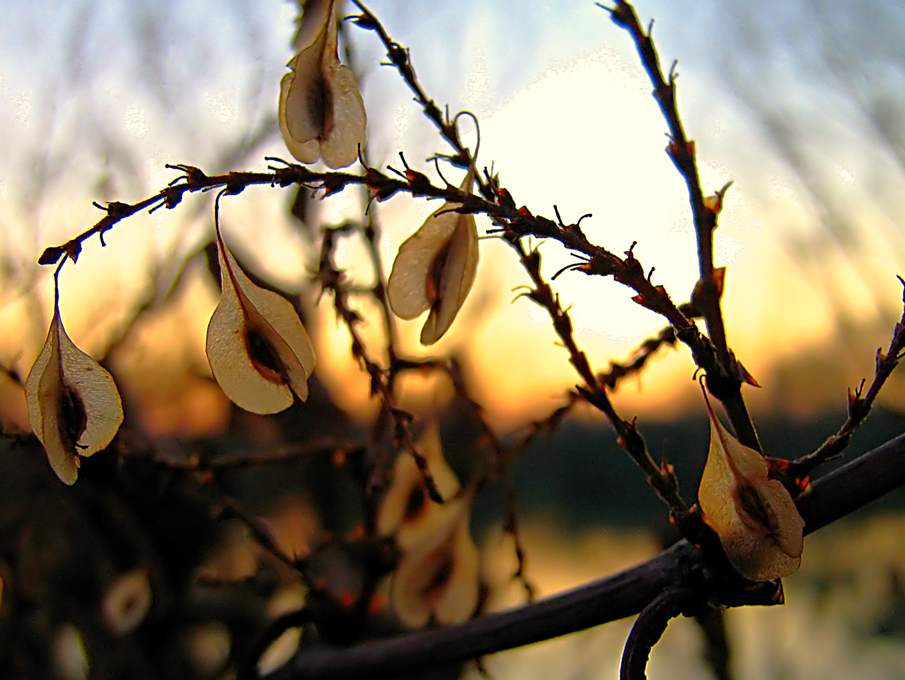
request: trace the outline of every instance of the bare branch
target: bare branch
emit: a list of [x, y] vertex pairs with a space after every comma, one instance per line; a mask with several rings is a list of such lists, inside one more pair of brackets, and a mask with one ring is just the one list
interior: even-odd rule
[[696, 161], [694, 142], [687, 139], [678, 111], [676, 100], [676, 63], [665, 78], [650, 32], [643, 29], [632, 5], [624, 0], [619, 0], [614, 8], [599, 6], [609, 11], [614, 22], [629, 32], [635, 43], [642, 62], [654, 87], [654, 94], [669, 128], [670, 141], [667, 152], [687, 184], [696, 232], [700, 277], [692, 300], [704, 317], [709, 336], [715, 346], [720, 365], [729, 369], [729, 375], [707, 375], [707, 389], [722, 402], [740, 441], [751, 448], [762, 451], [754, 426], [741, 394], [741, 385], [750, 378], [729, 349], [720, 304], [723, 288], [724, 270], [713, 268], [713, 233], [717, 226], [717, 217], [721, 207], [723, 195], [731, 182], [716, 193], [716, 200], [709, 204], [703, 194]]
[[876, 358], [874, 377], [865, 394], [863, 390], [864, 382], [855, 390], [849, 389], [847, 403], [847, 418], [839, 430], [825, 441], [817, 450], [800, 458], [789, 464], [787, 474], [795, 478], [806, 478], [815, 467], [842, 454], [856, 430], [868, 415], [881, 389], [901, 359], [905, 350], [905, 310], [895, 326], [888, 350], [884, 352], [878, 348]]

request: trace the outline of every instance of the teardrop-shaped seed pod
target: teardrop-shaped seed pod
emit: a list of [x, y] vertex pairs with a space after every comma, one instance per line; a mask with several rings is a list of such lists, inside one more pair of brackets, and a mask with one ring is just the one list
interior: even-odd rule
[[58, 307], [56, 306], [45, 343], [26, 380], [25, 389], [30, 424], [35, 434], [44, 446], [51, 468], [64, 483], [71, 485], [77, 480], [80, 457], [86, 457], [106, 447], [112, 440], [123, 421], [121, 398], [111, 375], [88, 355], [75, 346], [67, 334], [61, 320]]
[[292, 304], [278, 294], [255, 285], [243, 272], [225, 245], [218, 229], [216, 235], [221, 275], [221, 297], [208, 325], [206, 351], [213, 375], [227, 397], [243, 409], [260, 414], [276, 413], [289, 407], [293, 402], [293, 391], [303, 402], [308, 397], [308, 379], [313, 372], [316, 360], [312, 343]]
[[798, 570], [803, 547], [803, 521], [789, 493], [779, 481], [769, 478], [767, 464], [761, 454], [737, 441], [721, 424], [707, 401], [711, 430], [710, 449], [698, 493], [699, 503], [706, 520], [715, 531], [732, 566], [747, 579], [760, 582], [781, 578]]
[[[447, 203], [430, 216], [418, 230], [401, 245], [388, 280], [387, 295], [391, 309], [399, 317], [406, 320], [414, 319], [429, 310], [420, 338], [422, 345], [433, 345], [448, 331], [472, 287], [476, 276], [479, 250], [477, 229], [473, 215], [452, 212], [459, 204]], [[469, 191], [473, 180], [470, 172], [461, 186], [462, 191]]]
[[320, 158], [330, 168], [347, 167], [357, 159], [360, 146], [364, 144], [366, 132], [366, 112], [354, 72], [339, 62], [337, 55], [337, 34], [333, 0], [327, 2], [311, 3], [304, 17], [300, 34], [312, 40], [287, 64], [292, 71], [282, 78], [278, 113], [280, 130], [291, 154], [303, 163], [314, 163]]

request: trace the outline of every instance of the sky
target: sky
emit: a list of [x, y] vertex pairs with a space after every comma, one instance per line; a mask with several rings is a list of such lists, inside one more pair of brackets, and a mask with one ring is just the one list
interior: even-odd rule
[[[679, 106], [690, 138], [695, 140], [704, 188], [710, 193], [733, 179], [716, 237], [716, 264], [729, 266], [724, 302], [731, 346], [764, 387], [751, 395], [755, 407], [806, 411], [819, 405], [843, 403], [845, 386], [864, 378], [901, 309], [902, 231], [905, 136], [902, 132], [905, 12], [889, 1], [862, 7], [835, 0], [698, 3], [658, 0], [635, 5], [643, 21], [655, 16], [653, 32], [664, 66], [678, 59]], [[0, 123], [7, 132], [0, 162], [0, 321], [8, 330], [0, 341], [0, 361], [25, 375], [45, 336], [52, 297], [50, 273], [34, 264], [43, 247], [63, 242], [99, 219], [91, 201], [143, 199], [176, 177], [165, 163], [189, 163], [210, 172], [265, 168], [264, 155], [287, 156], [274, 121], [279, 82], [291, 53], [294, 7], [287, 2], [200, 2], [84, 2], [14, 3], [0, 29]], [[411, 48], [413, 62], [429, 95], [453, 112], [467, 108], [480, 119], [480, 164], [492, 165], [519, 204], [552, 218], [555, 204], [567, 222], [590, 213], [583, 227], [591, 240], [619, 254], [637, 240], [635, 253], [678, 302], [688, 298], [697, 278], [694, 237], [683, 183], [664, 152], [666, 131], [631, 41], [593, 2], [462, 2], [436, 7], [411, 0], [373, 0], [371, 7], [395, 39]], [[76, 343], [97, 356], [130, 327], [138, 302], [153, 303], [128, 341], [133, 357], [120, 371], [161, 399], [168, 389], [156, 366], [168, 361], [184, 372], [204, 372], [203, 340], [208, 316], [216, 303], [216, 285], [192, 257], [211, 236], [211, 203], [203, 198], [118, 225], [105, 247], [88, 242], [77, 266], [64, 267], [62, 305], [66, 326]], [[460, 356], [480, 382], [479, 395], [505, 425], [554, 407], [576, 379], [543, 311], [515, 295], [525, 279], [513, 254], [499, 241], [485, 240], [475, 289], [448, 337], [435, 349]], [[375, 165], [397, 164], [400, 149], [412, 165], [435, 177], [427, 157], [446, 150], [382, 55], [376, 35], [352, 28], [351, 43], [369, 114], [369, 151]], [[302, 290], [312, 254], [310, 239], [285, 218], [290, 192], [263, 188], [248, 191], [224, 205], [224, 235], [261, 276], [290, 290]], [[630, 301], [631, 293], [614, 282], [571, 272], [554, 284], [597, 371], [626, 356], [664, 323]], [[640, 379], [629, 380], [616, 395], [623, 408], [663, 419], [684, 411], [696, 394], [688, 352], [670, 350]], [[346, 357], [347, 339], [326, 304], [314, 310], [320, 376], [348, 409], [367, 409], [366, 383]], [[385, 268], [389, 270], [397, 246], [438, 206], [401, 197], [378, 206]], [[207, 387], [198, 387], [194, 409], [158, 407], [161, 427], [214, 427], [224, 407]], [[333, 221], [360, 209], [360, 196], [332, 199], [321, 214]], [[350, 242], [339, 253], [352, 276], [366, 281], [361, 248]], [[550, 242], [540, 245], [548, 277], [573, 259]], [[405, 349], [418, 354], [419, 321], [401, 324]]]

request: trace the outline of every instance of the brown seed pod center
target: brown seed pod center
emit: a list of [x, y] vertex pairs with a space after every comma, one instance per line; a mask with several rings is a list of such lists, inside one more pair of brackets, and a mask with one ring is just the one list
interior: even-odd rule
[[422, 592], [427, 598], [432, 599], [440, 595], [443, 590], [452, 577], [454, 565], [454, 558], [449, 554], [444, 560]]
[[283, 366], [271, 345], [261, 334], [249, 328], [245, 334], [246, 347], [256, 370], [266, 379], [272, 382], [283, 384], [287, 382]]
[[436, 254], [431, 262], [426, 279], [426, 297], [432, 306], [439, 300], [442, 278], [451, 250], [452, 240], [450, 238]]
[[769, 511], [764, 505], [756, 490], [748, 484], [737, 484], [735, 490], [741, 518], [749, 528], [762, 532], [766, 536], [772, 536], [775, 519], [771, 523], [771, 516]]
[[411, 520], [421, 514], [424, 509], [426, 501], [426, 495], [423, 487], [419, 485], [414, 487], [408, 497], [404, 515], [406, 520]]
[[87, 425], [87, 414], [81, 398], [78, 393], [63, 385], [57, 407], [57, 415], [61, 437], [66, 448], [74, 454], [79, 447], [78, 442]]
[[308, 91], [307, 104], [309, 114], [316, 127], [320, 132], [319, 137], [322, 138], [328, 134], [332, 127], [332, 117], [329, 113], [332, 111], [333, 99], [332, 92], [326, 80], [322, 77], [318, 77], [314, 82], [312, 82]]

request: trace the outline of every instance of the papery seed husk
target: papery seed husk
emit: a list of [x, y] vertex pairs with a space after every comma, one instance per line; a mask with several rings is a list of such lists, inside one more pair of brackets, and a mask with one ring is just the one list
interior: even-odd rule
[[45, 343], [26, 380], [25, 388], [30, 424], [47, 452], [49, 462], [56, 475], [66, 484], [73, 484], [77, 478], [80, 457], [87, 457], [109, 445], [121, 425], [123, 418], [121, 398], [111, 375], [92, 358], [77, 347], [65, 332], [58, 310], [55, 311]]
[[[221, 298], [208, 326], [206, 350], [213, 374], [224, 393], [241, 408], [259, 414], [274, 413], [289, 407], [293, 403], [292, 391], [304, 401], [308, 394], [307, 381], [314, 369], [315, 357], [311, 341], [292, 304], [274, 292], [260, 288], [250, 281], [235, 261], [218, 234], [218, 249], [221, 272]], [[280, 370], [278, 374], [258, 360], [250, 348], [249, 332], [256, 335]]]
[[[476, 224], [472, 215], [462, 215], [454, 212], [458, 204], [447, 203], [428, 217], [421, 227], [400, 246], [387, 284], [387, 295], [390, 307], [397, 317], [407, 320], [415, 319], [429, 309], [431, 313], [422, 330], [421, 342], [426, 345], [435, 343], [450, 327], [475, 280], [478, 260], [478, 240]], [[462, 184], [462, 191], [469, 191], [473, 181], [469, 173]]]
[[77, 479], [79, 466], [78, 459], [74, 446], [66, 444], [60, 427], [61, 423], [57, 413], [57, 400], [61, 394], [63, 388], [59, 334], [57, 326], [59, 318], [55, 315], [49, 331], [47, 340], [26, 381], [26, 392], [30, 422], [35, 434], [44, 446], [51, 468], [61, 481], [68, 485], [74, 484]]
[[343, 65], [336, 65], [327, 86], [332, 99], [331, 106], [332, 119], [322, 134], [320, 140], [320, 151], [323, 162], [329, 167], [335, 169], [342, 168], [352, 164], [358, 159], [359, 149], [364, 145], [366, 138], [366, 112], [357, 80], [352, 70]]
[[322, 110], [317, 111], [311, 101], [324, 97], [324, 87], [330, 87], [324, 80], [329, 76], [324, 73], [323, 54], [326, 47], [327, 31], [322, 31], [314, 42], [296, 55], [288, 64], [293, 72], [293, 78], [289, 81], [285, 99], [285, 107], [280, 107], [284, 113], [286, 128], [292, 139], [299, 143], [311, 140], [319, 140], [324, 131], [326, 113]]
[[336, 52], [337, 31], [333, 10], [334, 4], [331, 0], [327, 5], [320, 3], [305, 18], [302, 33], [313, 38], [288, 64], [292, 72], [284, 77], [281, 83], [279, 110], [280, 129], [290, 153], [303, 163], [313, 163], [320, 157], [329, 168], [345, 167], [357, 161], [360, 146], [364, 145], [366, 132], [366, 113], [357, 80], [351, 70], [340, 64]]
[[769, 581], [789, 575], [798, 569], [803, 545], [803, 522], [787, 490], [777, 481], [769, 478], [767, 465], [760, 453], [743, 445], [728, 433], [715, 416], [708, 401], [707, 405], [711, 424], [711, 443], [698, 494], [699, 503], [707, 521], [716, 532], [731, 564], [742, 576], [753, 581]]
[[438, 507], [445, 509], [444, 520], [423, 542], [406, 551], [394, 575], [391, 597], [396, 613], [408, 627], [423, 627], [432, 617], [440, 623], [451, 624], [466, 620], [474, 611], [478, 602], [479, 557], [468, 528], [469, 498], [463, 496]]
[[110, 631], [117, 637], [122, 637], [134, 631], [145, 619], [151, 607], [153, 597], [149, 573], [146, 568], [140, 567], [119, 575], [110, 586], [105, 594], [101, 603], [101, 611], [103, 619]]
[[[377, 524], [379, 532], [384, 535], [395, 534], [397, 544], [404, 552], [424, 543], [441, 526], [447, 526], [451, 515], [457, 512], [455, 504], [448, 502], [439, 505], [430, 499], [424, 486], [424, 475], [409, 452], [403, 451], [399, 455], [394, 466], [392, 482], [381, 501], [378, 509]], [[425, 431], [418, 443], [419, 449], [427, 462], [429, 472], [439, 492], [444, 499], [454, 499], [461, 488], [459, 480], [442, 453], [438, 427], [433, 423]], [[420, 511], [411, 517], [408, 512], [414, 493], [419, 495], [422, 502]]]
[[288, 73], [282, 78], [281, 85], [279, 108], [279, 125], [284, 141], [293, 157], [303, 163], [315, 163], [320, 155], [320, 144], [316, 138], [308, 138], [303, 141], [298, 141], [289, 131], [287, 106], [288, 107], [289, 96], [292, 91], [295, 77], [295, 73]]
[[432, 306], [427, 320], [422, 330], [420, 338], [422, 344], [431, 345], [438, 341], [449, 329], [463, 304], [475, 280], [478, 254], [478, 243], [476, 227], [473, 215], [455, 215], [456, 219], [455, 227], [441, 269], [439, 283], [439, 296]]

